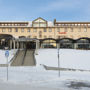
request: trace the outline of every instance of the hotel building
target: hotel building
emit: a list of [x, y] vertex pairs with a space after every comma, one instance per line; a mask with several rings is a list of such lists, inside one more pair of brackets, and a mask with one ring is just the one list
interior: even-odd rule
[[10, 49], [15, 48], [13, 49], [18, 48], [26, 48], [30, 49], [31, 47], [31, 49], [38, 48], [56, 48], [57, 46], [61, 48], [72, 48], [89, 49], [90, 47], [90, 22], [66, 22], [56, 21], [56, 19], [55, 18], [53, 22], [51, 21], [47, 21], [40, 17], [32, 21], [25, 22], [21, 22], [17, 21], [18, 22], [13, 21], [15, 22], [10, 21], [6, 22], [0, 22], [0, 48], [9, 47]]

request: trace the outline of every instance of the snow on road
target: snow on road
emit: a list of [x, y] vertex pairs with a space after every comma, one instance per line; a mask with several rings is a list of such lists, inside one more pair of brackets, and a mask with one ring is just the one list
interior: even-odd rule
[[[26, 87], [27, 89], [25, 90], [29, 90], [28, 89], [28, 88], [32, 88], [37, 87], [41, 89], [42, 87], [42, 90], [51, 90], [49, 89], [55, 90], [59, 89], [64, 90], [70, 90], [70, 88], [68, 88], [68, 85], [70, 85], [70, 82], [82, 82], [90, 84], [90, 72], [85, 72], [75, 71], [77, 72], [71, 71], [73, 72], [69, 71], [61, 71], [61, 75], [62, 76], [58, 77], [58, 71], [47, 71], [42, 67], [9, 67], [9, 81], [6, 81], [6, 69], [5, 67], [1, 67], [0, 70], [0, 90], [1, 88], [1, 87], [4, 88], [6, 87], [4, 87], [5, 85], [10, 87], [8, 88], [14, 87], [12, 86], [16, 87], [15, 86], [23, 90], [24, 90], [26, 89], [24, 88]], [[8, 89], [6, 90], [10, 90], [12, 89]], [[72, 87], [71, 90], [73, 90]], [[87, 90], [89, 89], [84, 89]], [[3, 85], [2, 87], [1, 85]], [[85, 88], [87, 88], [86, 86]], [[83, 88], [82, 90], [84, 90]], [[11, 84], [11, 87], [10, 86]], [[22, 88], [23, 86], [23, 89]]]

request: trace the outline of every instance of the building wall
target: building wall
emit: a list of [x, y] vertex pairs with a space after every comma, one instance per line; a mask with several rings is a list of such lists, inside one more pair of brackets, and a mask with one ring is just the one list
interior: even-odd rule
[[[44, 26], [44, 28], [38, 27], [39, 28], [31, 27], [27, 28], [26, 26], [26, 28], [22, 28], [18, 27], [18, 28], [0, 28], [0, 34], [9, 34], [15, 37], [23, 36], [28, 37], [29, 36], [31, 38], [36, 38], [40, 39], [49, 38], [56, 38], [54, 39], [61, 38], [70, 38], [77, 39], [81, 37], [86, 37], [90, 38], [90, 28], [83, 28], [85, 27], [81, 28], [77, 27], [73, 27], [73, 31], [72, 28], [65, 28], [61, 27], [63, 28], [59, 27], [61, 28], [57, 27], [59, 28], [55, 27], [49, 27], [45, 28]], [[19, 31], [16, 32], [15, 30], [17, 29]], [[9, 30], [11, 29], [11, 33]]]
[[36, 38], [41, 39], [48, 38], [52, 38], [56, 39], [61, 38], [68, 38], [77, 39], [82, 37], [86, 37], [90, 38], [90, 22], [56, 22], [56, 20], [53, 21], [55, 22], [51, 22], [44, 20], [45, 19], [38, 17], [40, 18], [38, 18], [31, 22], [0, 22], [0, 34], [9, 34], [15, 37], [23, 36], [31, 38]]

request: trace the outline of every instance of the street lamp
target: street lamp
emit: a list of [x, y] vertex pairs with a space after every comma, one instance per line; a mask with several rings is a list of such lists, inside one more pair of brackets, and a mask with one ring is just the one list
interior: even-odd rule
[[6, 66], [7, 64], [7, 82], [8, 80], [8, 60], [9, 54], [9, 50], [6, 49], [5, 54], [5, 55], [7, 62]]
[[60, 57], [59, 53], [60, 45], [58, 43], [57, 47], [58, 53], [58, 75], [60, 78]]

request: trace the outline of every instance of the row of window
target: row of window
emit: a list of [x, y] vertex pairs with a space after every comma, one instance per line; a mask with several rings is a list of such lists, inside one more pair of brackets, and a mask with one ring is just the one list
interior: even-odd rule
[[[74, 36], [73, 35], [67, 36], [63, 35], [65, 36], [56, 36], [57, 39], [64, 38], [72, 38], [73, 40]], [[54, 38], [54, 37], [50, 35], [49, 36], [43, 35], [45, 36], [40, 35], [39, 38]], [[27, 36], [30, 38], [37, 38], [37, 36], [32, 36], [34, 37], [31, 36]], [[81, 36], [78, 36], [79, 39]]]
[[[54, 38], [54, 37], [50, 35], [50, 36], [43, 35], [45, 36], [40, 35], [39, 38]], [[31, 36], [27, 36], [30, 38], [37, 38], [37, 36], [32, 36], [34, 37]]]
[[57, 26], [90, 26], [90, 24], [54, 24]]
[[[43, 29], [43, 32], [52, 32], [52, 29], [48, 29], [47, 31], [47, 29]], [[64, 32], [68, 32], [68, 28], [64, 28]], [[12, 28], [10, 28], [9, 27], [8, 32], [12, 32]], [[57, 28], [57, 32], [60, 32], [62, 30], [59, 28]], [[21, 30], [21, 32], [24, 32], [25, 31], [23, 27]], [[82, 31], [80, 27], [78, 30], [78, 32], [81, 32]], [[87, 32], [87, 28], [82, 29], [85, 31], [83, 32]], [[18, 32], [18, 28], [15, 28], [15, 32]], [[33, 29], [33, 32], [37, 32], [37, 29]], [[2, 32], [5, 32], [6, 30], [7, 29], [2, 29]], [[31, 32], [31, 30], [29, 29], [27, 29], [27, 32]], [[75, 29], [71, 28], [71, 32], [75, 31], [73, 30]]]
[[[68, 28], [64, 28], [64, 32], [68, 32]], [[75, 31], [74, 28], [70, 28], [72, 33], [73, 32]], [[81, 32], [82, 31], [81, 28], [78, 28], [78, 32]], [[82, 29], [85, 31], [83, 32], [87, 32], [87, 28]], [[59, 29], [58, 27], [57, 32], [60, 32], [60, 28]]]
[[0, 26], [27, 26], [29, 24], [15, 24], [11, 23], [13, 24], [0, 24]]
[[[12, 32], [12, 28], [10, 28], [9, 27], [8, 32]], [[6, 30], [7, 29], [2, 29], [2, 32], [5, 32]], [[18, 32], [18, 29], [16, 27], [15, 32]], [[24, 29], [21, 29], [21, 32], [24, 32]], [[28, 29], [27, 32], [30, 32], [30, 29]]]

